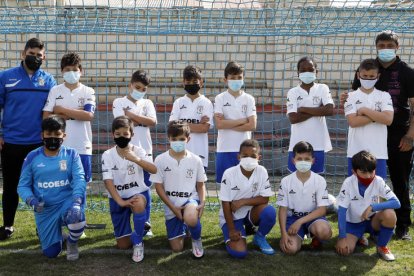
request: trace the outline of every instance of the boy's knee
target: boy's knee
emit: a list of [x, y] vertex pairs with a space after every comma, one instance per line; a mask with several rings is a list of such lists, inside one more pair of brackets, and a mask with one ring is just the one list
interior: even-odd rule
[[391, 209], [386, 209], [382, 211], [382, 221], [388, 224], [396, 224], [397, 219], [395, 211]]
[[247, 254], [247, 250], [246, 246], [230, 246], [230, 243], [229, 243], [227, 244], [226, 245], [226, 249], [230, 256], [235, 257], [233, 258], [241, 259], [245, 258]]
[[49, 258], [56, 258], [60, 253], [62, 249], [61, 244], [62, 243], [58, 242], [47, 248], [43, 250], [43, 255], [44, 255]]
[[318, 239], [323, 240], [327, 240], [331, 238], [332, 236], [332, 232], [331, 228], [327, 226], [322, 226], [324, 227], [319, 227], [315, 229], [315, 233], [313, 233]]
[[178, 244], [171, 244], [170, 246], [172, 251], [175, 253], [177, 253], [182, 252], [184, 247], [182, 246], [184, 245]]
[[132, 212], [137, 213], [141, 213], [145, 211], [146, 205], [146, 198], [144, 196], [140, 195], [139, 195], [136, 201], [134, 201], [133, 206], [131, 208]]

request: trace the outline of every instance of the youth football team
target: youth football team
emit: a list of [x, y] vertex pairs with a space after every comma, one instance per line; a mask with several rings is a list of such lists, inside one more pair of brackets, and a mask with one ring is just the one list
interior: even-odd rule
[[[143, 71], [133, 72], [126, 96], [113, 101], [112, 137], [115, 145], [102, 154], [102, 167], [103, 181], [108, 192], [110, 211], [117, 247], [123, 249], [133, 248], [132, 260], [140, 263], [144, 257], [143, 237], [150, 232], [151, 183], [164, 204], [166, 232], [171, 250], [175, 252], [183, 251], [185, 237], [191, 238], [194, 258], [201, 258], [204, 254], [201, 219], [205, 204], [206, 193], [205, 184], [209, 153], [208, 132], [214, 125], [218, 129], [216, 153], [216, 181], [220, 188], [218, 196], [221, 202], [219, 221], [227, 251], [233, 258], [244, 258], [247, 254], [246, 236], [253, 235], [253, 242], [263, 254], [272, 255], [275, 251], [266, 239], [278, 219], [280, 227], [280, 250], [286, 254], [295, 254], [300, 250], [305, 237], [311, 237], [311, 248], [316, 249], [332, 237], [332, 230], [325, 212], [329, 204], [326, 180], [320, 175], [325, 169], [325, 153], [332, 149], [325, 117], [333, 115], [334, 103], [327, 85], [316, 82], [318, 70], [316, 62], [310, 57], [303, 57], [296, 63], [300, 84], [288, 91], [286, 105], [287, 115], [292, 127], [288, 155], [288, 169], [292, 173], [282, 178], [277, 195], [277, 209], [268, 202], [274, 194], [266, 168], [259, 164], [261, 153], [259, 143], [251, 137], [257, 123], [255, 98], [243, 91], [245, 73], [242, 65], [233, 61], [228, 63], [224, 71], [224, 80], [228, 89], [216, 96], [214, 104], [199, 92], [204, 84], [201, 70], [197, 66], [188, 65], [183, 72], [184, 96], [175, 100], [167, 127], [168, 149], [154, 159], [150, 132], [150, 128], [158, 123], [153, 102], [145, 97], [151, 78]], [[381, 91], [376, 85], [387, 86], [381, 76], [387, 75], [387, 70], [395, 70], [393, 63], [402, 61], [392, 53], [398, 49], [398, 38], [393, 32], [386, 31], [379, 34], [376, 41], [379, 58], [362, 60], [356, 74], [356, 81], [359, 85], [355, 91], [341, 95], [346, 118], [349, 124], [347, 156], [348, 160], [348, 177], [344, 181], [337, 198], [339, 234], [335, 251], [341, 255], [350, 255], [357, 245], [367, 246], [366, 232], [376, 244], [377, 252], [382, 259], [389, 261], [396, 259], [387, 246], [396, 228], [401, 232], [400, 238], [409, 239], [408, 226], [412, 223], [398, 224], [400, 218], [395, 210], [402, 208], [402, 194], [396, 195], [384, 181], [387, 176], [387, 160], [390, 153], [390, 128], [407, 120], [400, 144], [401, 151], [412, 151], [403, 140], [411, 137], [410, 113], [406, 119], [403, 110], [414, 97], [414, 84], [409, 92]], [[60, 63], [64, 82], [51, 88], [44, 106], [41, 127], [42, 146], [30, 151], [23, 164], [17, 190], [19, 195], [34, 211], [38, 235], [44, 256], [57, 257], [66, 241], [68, 261], [80, 258], [77, 243], [86, 225], [85, 210], [86, 184], [91, 181], [92, 136], [90, 123], [93, 118], [96, 104], [94, 89], [81, 84], [82, 67], [79, 55], [73, 52], [64, 55]], [[2, 98], [8, 93], [6, 73], [2, 72]], [[12, 225], [1, 229], [3, 237], [9, 238], [14, 232]], [[405, 64], [404, 79], [414, 79], [414, 71]], [[21, 63], [25, 70], [30, 59]], [[378, 49], [380, 44], [392, 45]], [[62, 230], [65, 225], [69, 231]]]

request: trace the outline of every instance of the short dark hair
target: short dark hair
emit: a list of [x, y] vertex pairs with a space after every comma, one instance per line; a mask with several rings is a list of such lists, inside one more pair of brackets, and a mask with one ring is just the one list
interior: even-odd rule
[[378, 34], [375, 39], [375, 45], [377, 45], [379, 41], [394, 41], [398, 47], [399, 43], [399, 39], [398, 35], [394, 32], [390, 30], [385, 30]]
[[112, 133], [114, 133], [117, 129], [124, 128], [129, 128], [129, 129], [132, 135], [134, 132], [134, 126], [132, 120], [126, 116], [119, 116], [115, 118], [114, 119], [112, 123]]
[[244, 72], [245, 70], [243, 66], [235, 61], [230, 61], [225, 68], [224, 73], [225, 78], [227, 78], [229, 74], [230, 75], [236, 75], [243, 74], [244, 76]]
[[260, 152], [260, 146], [257, 140], [253, 139], [248, 139], [244, 140], [241, 144], [239, 149], [239, 153], [241, 152], [244, 147], [255, 147], [257, 150], [257, 152]]
[[306, 153], [310, 153], [312, 156], [313, 158], [314, 154], [314, 150], [313, 147], [310, 143], [303, 141], [299, 141], [293, 148], [293, 155], [295, 158], [296, 154]]
[[145, 71], [141, 70], [137, 70], [132, 74], [130, 83], [140, 82], [146, 86], [148, 86], [149, 85], [151, 80], [150, 77]]
[[57, 115], [50, 115], [50, 116], [42, 120], [42, 122], [41, 126], [42, 132], [46, 131], [50, 131], [51, 132], [61, 130], [64, 132], [66, 128], [66, 124], [65, 120], [61, 117]]
[[189, 137], [190, 133], [190, 128], [187, 122], [182, 122], [175, 120], [168, 122], [168, 128], [167, 133], [168, 137], [176, 137], [182, 135], [186, 135], [184, 136]]
[[366, 59], [362, 61], [359, 66], [358, 71], [363, 70], [374, 70], [372, 69], [379, 71], [379, 63], [374, 59]]
[[297, 64], [297, 71], [299, 71], [300, 65], [303, 62], [307, 61], [312, 62], [315, 68], [317, 68], [317, 65], [313, 57], [309, 56], [305, 56], [301, 58], [300, 58]]
[[30, 48], [39, 48], [41, 51], [44, 47], [44, 43], [39, 39], [37, 38], [31, 38], [26, 42], [24, 50], [25, 52]]
[[374, 155], [367, 151], [363, 150], [355, 154], [352, 158], [352, 168], [355, 172], [358, 170], [360, 170], [364, 172], [371, 172], [375, 170], [376, 168], [376, 158]]
[[60, 66], [62, 71], [66, 66], [76, 66], [81, 70], [82, 70], [81, 59], [79, 55], [75, 52], [69, 52], [63, 55], [65, 56], [62, 57]]
[[183, 71], [183, 79], [189, 81], [194, 79], [201, 80], [202, 80], [202, 72], [200, 68], [194, 65], [189, 65], [185, 67]]

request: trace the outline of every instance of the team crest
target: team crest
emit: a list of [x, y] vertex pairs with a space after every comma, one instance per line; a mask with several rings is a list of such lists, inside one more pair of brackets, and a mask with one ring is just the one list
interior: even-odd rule
[[376, 203], [380, 202], [379, 199], [380, 198], [376, 195], [371, 197], [371, 201], [372, 203]]
[[85, 98], [81, 97], [83, 98], [79, 98], [78, 101], [78, 105], [79, 107], [83, 107], [85, 103]]
[[38, 81], [39, 86], [44, 86], [45, 85], [45, 81], [41, 76], [40, 78], [39, 76]]
[[203, 112], [203, 106], [199, 105], [201, 106], [197, 106], [197, 114], [201, 115]]
[[375, 102], [375, 111], [381, 112], [381, 102]]
[[316, 203], [316, 193], [313, 193], [312, 196], [312, 202], [315, 203]]
[[256, 181], [252, 186], [252, 193], [256, 193], [258, 189], [258, 184]]
[[247, 113], [247, 105], [242, 105], [242, 111], [243, 113]]
[[134, 165], [130, 164], [130, 166], [129, 164], [127, 168], [128, 174], [129, 175], [135, 174], [135, 170]]
[[319, 105], [320, 101], [320, 97], [314, 96], [313, 99], [313, 105]]
[[66, 160], [63, 160], [59, 161], [60, 172], [61, 171], [66, 171], [67, 169], [67, 162]]
[[186, 176], [186, 178], [193, 178], [194, 170], [192, 169], [187, 169]]
[[148, 110], [146, 106], [145, 105], [142, 109], [143, 114], [147, 115], [146, 114], [148, 113]]

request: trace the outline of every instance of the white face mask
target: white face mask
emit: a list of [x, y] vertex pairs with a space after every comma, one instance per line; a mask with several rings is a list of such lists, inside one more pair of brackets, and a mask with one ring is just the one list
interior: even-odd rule
[[65, 81], [66, 82], [70, 84], [75, 84], [79, 82], [80, 76], [81, 75], [80, 71], [68, 71], [63, 74], [63, 78]]
[[312, 165], [312, 162], [308, 161], [297, 161], [295, 164], [296, 169], [300, 172], [304, 173], [310, 170]]
[[240, 166], [247, 171], [253, 171], [258, 165], [258, 159], [249, 157], [245, 157], [240, 159]]
[[368, 79], [361, 79], [360, 77], [360, 82], [362, 87], [365, 89], [372, 89], [375, 85], [377, 81], [377, 79], [370, 80]]
[[304, 72], [299, 74], [299, 78], [303, 83], [308, 84], [312, 83], [313, 82], [316, 80], [316, 73], [312, 72]]

